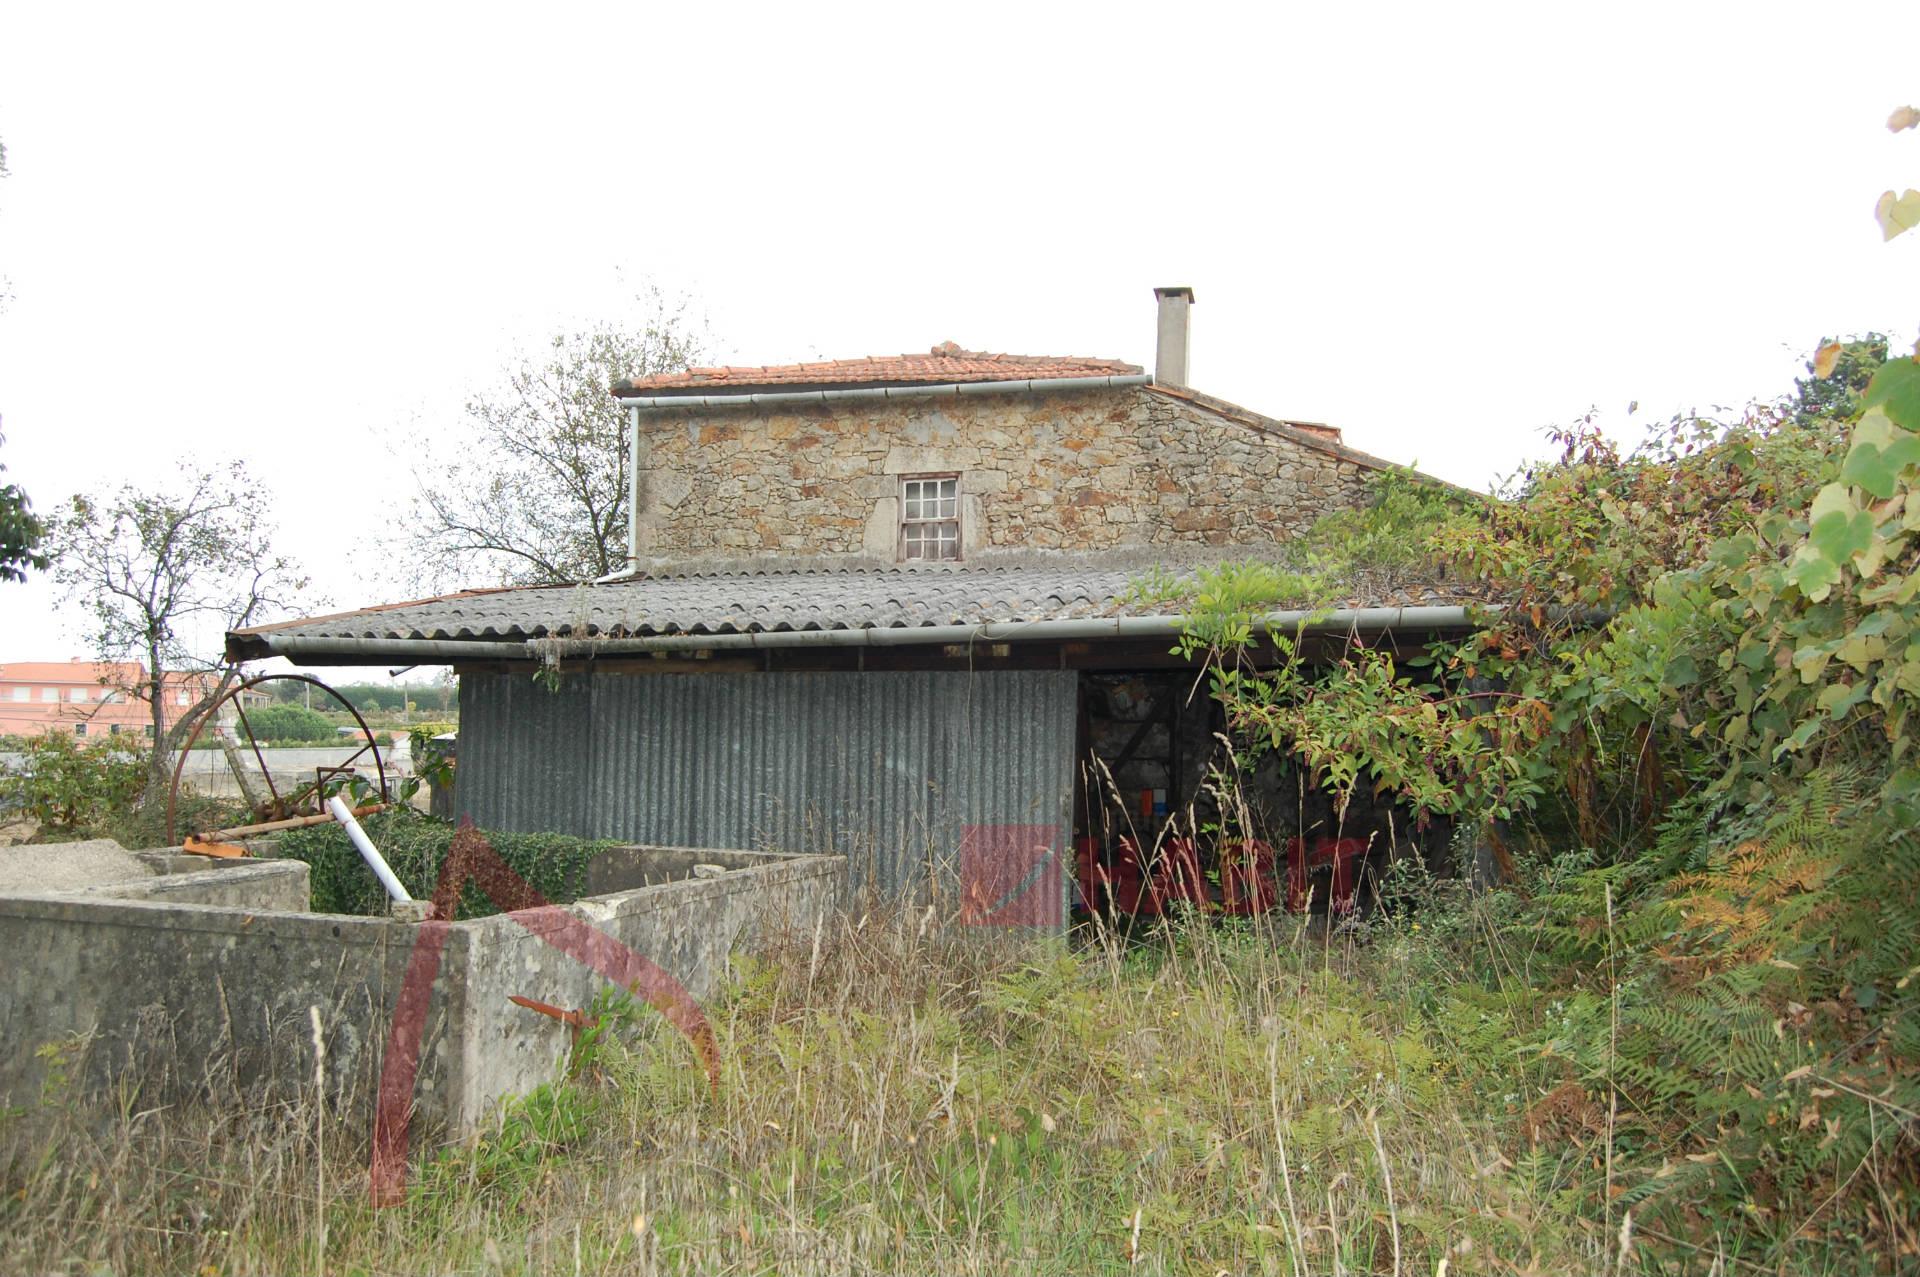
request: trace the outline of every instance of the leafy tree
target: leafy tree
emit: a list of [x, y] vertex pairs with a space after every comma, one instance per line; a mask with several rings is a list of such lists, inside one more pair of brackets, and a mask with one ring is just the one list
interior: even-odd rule
[[[101, 660], [137, 660], [145, 667], [145, 682], [129, 690], [150, 707], [153, 744], [148, 795], [165, 792], [174, 754], [200, 713], [239, 678], [239, 669], [205, 653], [218, 648], [223, 632], [255, 623], [290, 602], [308, 584], [291, 561], [272, 550], [269, 498], [237, 461], [221, 471], [182, 469], [179, 484], [167, 491], [146, 491], [127, 485], [107, 494], [75, 496], [53, 521], [50, 537], [57, 561], [56, 578], [89, 618], [90, 638]], [[207, 680], [202, 698], [190, 707], [167, 706], [163, 679], [168, 671], [202, 674]]]
[[[0, 484], [0, 582], [24, 581], [26, 568], [45, 570], [49, 563], [47, 556], [39, 552], [46, 532], [43, 521], [33, 514], [26, 493], [15, 484]], [[0, 473], [5, 473], [5, 466], [0, 463]], [[4, 436], [0, 436], [0, 444], [4, 444]]]
[[1859, 337], [1821, 343], [1814, 357], [1804, 365], [1809, 377], [1796, 379], [1792, 407], [1795, 423], [1804, 425], [1817, 420], [1842, 421], [1851, 418], [1858, 406], [1859, 398], [1876, 372], [1888, 360], [1889, 340], [1885, 334], [1869, 333]]
[[685, 302], [669, 302], [654, 290], [643, 299], [647, 311], [636, 325], [603, 324], [554, 337], [542, 357], [520, 359], [500, 384], [477, 395], [465, 405], [468, 429], [429, 439], [414, 475], [419, 486], [408, 537], [422, 577], [434, 584], [488, 573], [503, 583], [562, 583], [604, 576], [625, 566], [630, 484], [626, 414], [613, 399], [612, 387], [621, 380], [684, 368], [702, 356], [705, 339], [687, 318]]

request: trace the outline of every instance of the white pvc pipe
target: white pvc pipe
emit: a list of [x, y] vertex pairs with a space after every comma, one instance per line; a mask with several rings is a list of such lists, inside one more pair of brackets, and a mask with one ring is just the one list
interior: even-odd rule
[[328, 800], [328, 809], [335, 820], [342, 825], [347, 835], [394, 902], [409, 902], [413, 899], [361, 827], [344, 801], [337, 794]]

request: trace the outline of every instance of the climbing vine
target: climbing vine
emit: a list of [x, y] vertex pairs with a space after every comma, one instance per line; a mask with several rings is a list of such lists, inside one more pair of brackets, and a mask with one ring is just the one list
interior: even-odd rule
[[[382, 916], [388, 911], [384, 891], [339, 827], [329, 823], [291, 831], [279, 837], [277, 855], [309, 864], [312, 907], [316, 912]], [[615, 844], [554, 834], [524, 834], [487, 831], [486, 836], [503, 861], [550, 903], [568, 903], [585, 894], [589, 861]], [[431, 899], [454, 835], [454, 826], [403, 808], [372, 815], [361, 823], [410, 894], [417, 899]], [[468, 883], [462, 893], [459, 918], [487, 917], [499, 911], [476, 884]]]

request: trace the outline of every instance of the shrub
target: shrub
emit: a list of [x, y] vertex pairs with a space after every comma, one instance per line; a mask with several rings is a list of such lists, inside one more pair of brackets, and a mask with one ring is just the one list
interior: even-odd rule
[[92, 828], [127, 813], [139, 801], [147, 782], [147, 750], [134, 736], [112, 735], [85, 742], [62, 730], [18, 740], [19, 761], [0, 767], [0, 801], [33, 819], [46, 832], [68, 832]]
[[[380, 916], [388, 911], [385, 893], [337, 823], [292, 830], [279, 838], [277, 855], [309, 864], [312, 907], [317, 912]], [[585, 891], [587, 864], [595, 855], [616, 844], [609, 840], [586, 840], [558, 834], [523, 834], [483, 831], [502, 860], [551, 903], [567, 903], [579, 898]], [[409, 808], [394, 808], [367, 818], [361, 824], [410, 894], [421, 900], [432, 895], [454, 834], [454, 825], [424, 816]], [[470, 883], [463, 889], [458, 918], [487, 917], [499, 911], [477, 885]]]
[[336, 738], [335, 728], [323, 714], [297, 705], [272, 705], [251, 711], [247, 716], [255, 741], [330, 742]]

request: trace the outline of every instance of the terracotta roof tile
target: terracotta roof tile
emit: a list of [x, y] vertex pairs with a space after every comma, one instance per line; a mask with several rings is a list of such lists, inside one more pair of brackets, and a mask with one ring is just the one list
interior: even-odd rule
[[1118, 361], [1077, 357], [1029, 356], [967, 351], [948, 341], [924, 353], [812, 362], [779, 366], [725, 366], [657, 374], [617, 384], [617, 393], [727, 391], [789, 385], [934, 384], [1139, 375], [1141, 367]]

